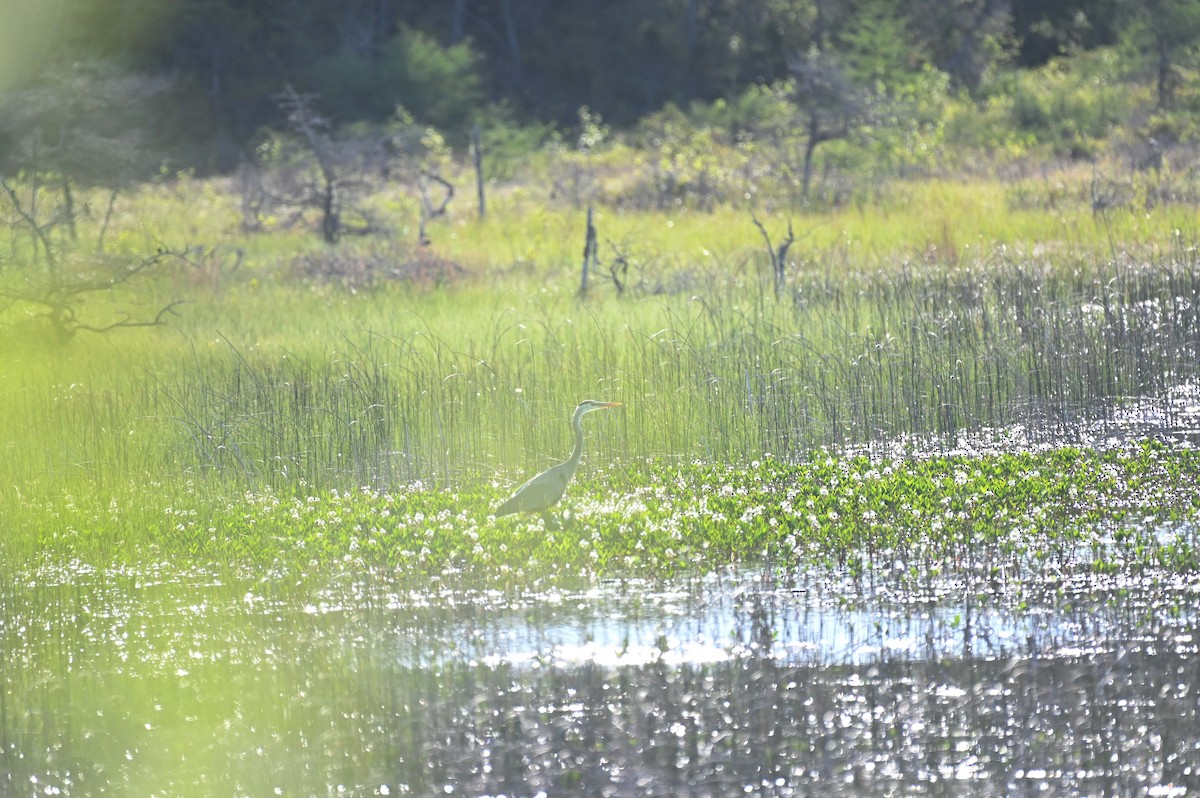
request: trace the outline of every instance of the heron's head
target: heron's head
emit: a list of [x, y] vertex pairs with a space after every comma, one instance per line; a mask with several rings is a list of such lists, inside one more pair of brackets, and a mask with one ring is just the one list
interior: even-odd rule
[[577, 407], [575, 413], [580, 416], [589, 412], [597, 410], [621, 407], [623, 403], [617, 402], [603, 402], [589, 399], [581, 402]]

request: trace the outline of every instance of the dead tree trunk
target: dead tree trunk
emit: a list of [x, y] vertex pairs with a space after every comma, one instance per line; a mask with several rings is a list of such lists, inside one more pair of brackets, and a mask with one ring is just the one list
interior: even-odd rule
[[787, 236], [777, 248], [773, 246], [769, 235], [765, 228], [751, 208], [752, 219], [764, 238], [772, 269], [775, 296], [777, 300], [786, 286], [787, 253], [794, 241], [793, 225], [789, 219]]
[[[420, 246], [428, 246], [431, 242], [427, 235], [427, 224], [429, 220], [443, 215], [455, 192], [453, 184], [436, 174], [428, 171], [422, 171], [418, 177], [417, 183], [421, 195], [419, 227], [418, 235]], [[429, 181], [438, 183], [446, 191], [442, 199], [436, 206], [430, 194]]]
[[486, 207], [485, 184], [483, 169], [483, 159], [480, 127], [477, 121], [472, 128], [472, 151], [476, 180], [478, 204], [478, 214], [480, 221], [486, 217]]
[[581, 283], [579, 292], [581, 296], [586, 296], [589, 288], [589, 278], [591, 269], [597, 262], [597, 237], [594, 222], [593, 208], [589, 205], [587, 212], [585, 243], [583, 255]]
[[299, 93], [289, 84], [277, 99], [293, 129], [305, 138], [316, 162], [322, 183], [315, 199], [323, 214], [321, 228], [323, 239], [328, 243], [336, 243], [342, 230], [340, 214], [339, 180], [326, 133], [329, 122], [313, 109], [314, 95]]
[[815, 129], [815, 124], [810, 124], [809, 135], [806, 141], [803, 160], [802, 187], [802, 197], [806, 202], [809, 198], [813, 169], [813, 161], [816, 148], [820, 142]]
[[112, 218], [119, 189], [114, 187], [110, 191], [106, 211], [97, 235], [96, 250], [97, 253], [103, 253], [105, 244], [105, 238]]
[[67, 230], [72, 243], [78, 242], [78, 236], [74, 194], [73, 193], [70, 179], [65, 172], [61, 176], [61, 186], [63, 198], [64, 220], [67, 226]]
[[1173, 70], [1168, 46], [1160, 40], [1158, 44], [1158, 55], [1156, 67], [1156, 88], [1157, 108], [1162, 111], [1171, 107]]
[[38, 259], [39, 245], [45, 259], [48, 277], [55, 280], [58, 275], [58, 264], [57, 255], [49, 235], [55, 223], [55, 219], [42, 223], [37, 218], [38, 196], [40, 185], [39, 174], [35, 172], [31, 183], [29, 208], [24, 207], [16, 190], [0, 174], [0, 186], [7, 195], [13, 210], [19, 218], [16, 227], [25, 227], [31, 239], [34, 261]]
[[339, 240], [341, 229], [340, 216], [337, 206], [336, 182], [331, 173], [322, 169], [325, 182], [319, 198], [322, 214], [322, 220], [321, 227], [323, 240], [327, 243], [334, 244]]
[[848, 137], [850, 132], [846, 126], [834, 129], [827, 128], [822, 125], [821, 115], [816, 111], [810, 111], [807, 126], [808, 135], [806, 139], [803, 160], [802, 197], [806, 202], [809, 198], [813, 173], [815, 151], [818, 146], [824, 142]]

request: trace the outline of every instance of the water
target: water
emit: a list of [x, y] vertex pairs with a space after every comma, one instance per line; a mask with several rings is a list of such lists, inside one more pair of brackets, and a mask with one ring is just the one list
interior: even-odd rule
[[925, 456], [936, 454], [978, 455], [1047, 450], [1069, 445], [1099, 449], [1119, 448], [1133, 442], [1154, 439], [1175, 446], [1194, 447], [1200, 445], [1200, 382], [1193, 380], [1167, 386], [1160, 394], [1119, 397], [1099, 403], [1091, 402], [1075, 407], [1060, 403], [1032, 403], [1012, 410], [1025, 420], [1000, 427], [979, 427], [957, 431], [952, 435], [890, 435], [871, 442], [843, 448], [846, 452], [888, 457]]
[[253, 575], [159, 564], [130, 571], [51, 567], [0, 582], [0, 637], [5, 651], [0, 710], [0, 796], [84, 795], [801, 795], [819, 789], [849, 795], [1083, 793], [1196, 794], [1200, 781], [1200, 577], [1156, 573], [1060, 581], [1013, 594], [960, 574], [917, 586], [882, 578], [860, 583], [843, 574], [764, 568], [655, 580], [581, 581], [552, 588], [484, 590], [466, 583], [402, 584], [387, 574]]

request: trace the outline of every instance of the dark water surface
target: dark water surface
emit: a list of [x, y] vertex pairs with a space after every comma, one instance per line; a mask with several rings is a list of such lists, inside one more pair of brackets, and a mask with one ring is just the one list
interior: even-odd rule
[[1153, 574], [1097, 580], [1068, 579], [1014, 596], [961, 577], [913, 588], [854, 582], [840, 575], [761, 569], [655, 581], [585, 581], [566, 589], [486, 591], [459, 585], [401, 585], [381, 574], [348, 576], [318, 585], [303, 577], [235, 578], [158, 566], [133, 573], [50, 568], [0, 582], [0, 795], [443, 795], [809, 795], [818, 790], [848, 795], [1197, 794], [1200, 783], [1200, 578]]

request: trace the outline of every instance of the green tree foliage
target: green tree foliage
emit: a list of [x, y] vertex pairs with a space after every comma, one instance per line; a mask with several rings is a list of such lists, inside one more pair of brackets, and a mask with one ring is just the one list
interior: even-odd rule
[[1158, 109], [1170, 109], [1176, 93], [1189, 75], [1194, 79], [1197, 64], [1200, 60], [1200, 0], [1127, 0], [1125, 7], [1128, 22], [1123, 35], [1127, 46], [1141, 62], [1152, 69], [1155, 82]]
[[[170, 89], [167, 79], [130, 74], [107, 63], [82, 62], [50, 68], [39, 82], [9, 95], [9, 102], [0, 106], [0, 180], [6, 172], [22, 175], [30, 193], [27, 211], [21, 209], [16, 193], [8, 192], [10, 203], [29, 231], [34, 231], [46, 258], [53, 259], [52, 236], [57, 228], [73, 241], [76, 237], [76, 220], [81, 211], [75, 200], [77, 186], [108, 188], [111, 200], [128, 183], [151, 176], [162, 166], [166, 151], [161, 130], [155, 130], [162, 117], [155, 111]], [[54, 196], [57, 209], [49, 219], [39, 219], [37, 209], [47, 207], [46, 196]]]
[[[1022, 131], [1038, 133], [1041, 102], [1016, 74], [1122, 40], [1125, 72], [1154, 82], [1160, 111], [1188, 110], [1200, 38], [1200, 0], [608, 0], [255, 0], [25, 0], [0, 6], [0, 90], [15, 104], [18, 92], [48, 85], [60, 65], [101, 61], [140, 75], [169, 75], [174, 93], [158, 107], [167, 114], [177, 159], [205, 163], [187, 148], [203, 141], [210, 165], [230, 167], [252, 150], [264, 127], [279, 129], [285, 122], [272, 98], [286, 85], [320, 96], [319, 108], [336, 123], [385, 122], [399, 105], [461, 146], [472, 122], [487, 123], [490, 108], [505, 109], [498, 130], [529, 126], [540, 141], [546, 128], [575, 126], [578, 109], [587, 105], [620, 131], [665, 108], [704, 109], [725, 119], [712, 123], [732, 138], [755, 127], [754, 90], [790, 85], [810, 133], [817, 113], [816, 139], [846, 130], [836, 141], [868, 145], [892, 164], [934, 142], [947, 101], [954, 105], [960, 127], [969, 129], [971, 103], [993, 119], [1017, 118]], [[1191, 129], [1187, 119], [1171, 121], [1174, 129]], [[1104, 127], [1087, 122], [1085, 136]]]
[[817, 148], [825, 142], [852, 139], [872, 153], [877, 164], [893, 166], [917, 154], [931, 151], [917, 139], [936, 128], [941, 116], [939, 103], [946, 84], [928, 66], [922, 50], [908, 30], [908, 21], [889, 0], [865, 0], [838, 6], [826, 0], [818, 5], [813, 44], [801, 55], [792, 60], [792, 97], [796, 104], [804, 137], [801, 193], [809, 195]]
[[482, 100], [481, 84], [476, 68], [477, 55], [466, 43], [443, 47], [426, 34], [405, 28], [384, 43], [378, 52], [356, 52], [347, 47], [317, 62], [311, 70], [311, 81], [321, 98], [321, 106], [337, 121], [364, 119], [379, 121], [390, 117], [400, 105], [419, 118], [444, 129], [461, 130]]
[[1017, 43], [1012, 26], [1011, 3], [1004, 0], [911, 0], [905, 16], [914, 41], [931, 63], [946, 74], [954, 86], [976, 94], [985, 89], [990, 78], [1009, 61]]
[[1117, 71], [1114, 55], [1110, 49], [1070, 60], [1058, 59], [1040, 68], [1015, 75], [1011, 89], [1013, 123], [1017, 128], [1031, 133], [1034, 140], [1047, 144], [1057, 152], [1078, 157], [1093, 155], [1098, 141], [1109, 135], [1120, 122], [1129, 118], [1131, 104], [1125, 90], [1111, 78]]
[[1023, 67], [1038, 67], [1057, 57], [1113, 45], [1122, 24], [1120, 7], [1123, 0], [1059, 0], [1053, 3], [1042, 0], [1012, 0], [1009, 8], [1013, 35], [1012, 52], [1016, 64]]
[[921, 47], [909, 34], [906, 21], [894, 3], [887, 0], [860, 0], [840, 24], [834, 36], [840, 52], [844, 53], [847, 72], [852, 79], [886, 95], [896, 86], [910, 79], [925, 60]]
[[4, 166], [14, 171], [51, 173], [86, 184], [112, 186], [154, 173], [161, 164], [161, 141], [154, 128], [156, 106], [170, 88], [167, 79], [141, 76], [122, 71], [107, 63], [81, 62], [50, 69], [37, 84], [12, 94], [0, 113], [0, 133], [6, 142]]

